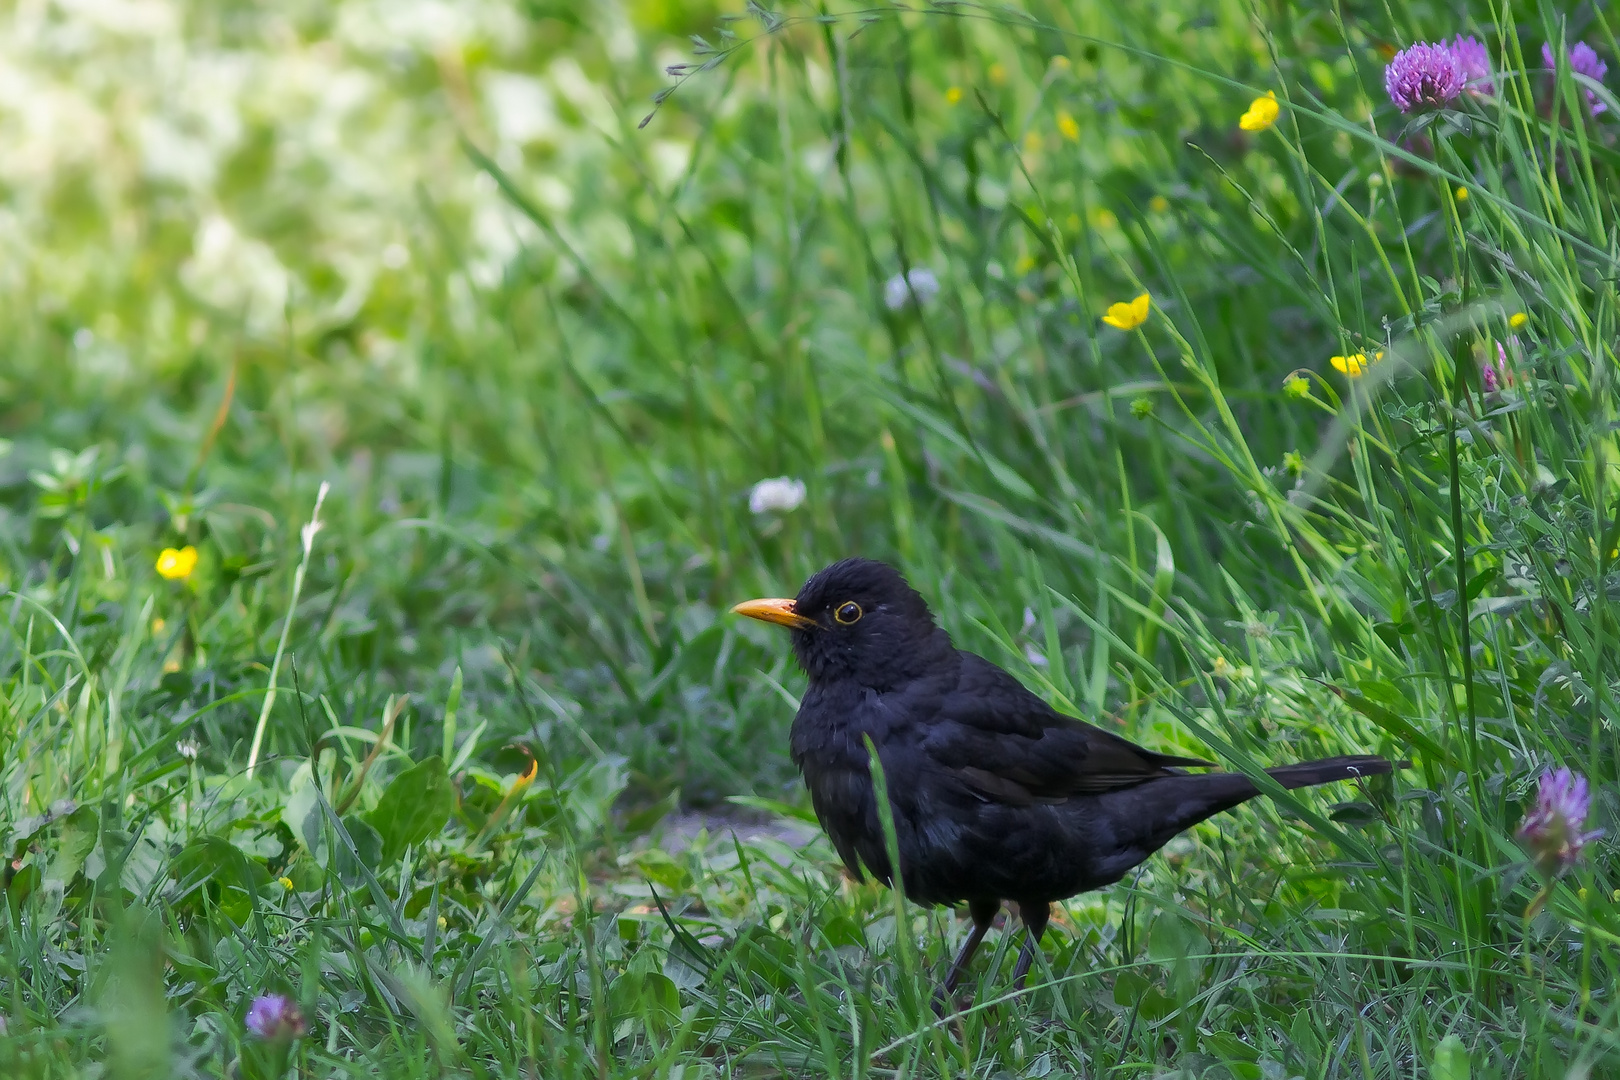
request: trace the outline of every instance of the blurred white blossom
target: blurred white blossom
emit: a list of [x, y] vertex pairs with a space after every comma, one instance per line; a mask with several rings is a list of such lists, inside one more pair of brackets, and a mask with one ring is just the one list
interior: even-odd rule
[[756, 515], [774, 511], [781, 512], [792, 511], [802, 504], [806, 496], [806, 485], [800, 480], [788, 477], [779, 477], [760, 481], [755, 484], [750, 492], [749, 505], [750, 511]]
[[919, 307], [925, 306], [935, 298], [940, 290], [938, 279], [930, 269], [916, 266], [905, 274], [896, 274], [886, 282], [884, 290], [885, 305], [891, 310], [900, 310], [913, 298]]
[[193, 295], [221, 311], [245, 315], [249, 327], [260, 333], [270, 333], [283, 321], [289, 286], [288, 273], [273, 250], [263, 242], [241, 234], [234, 224], [224, 216], [216, 214], [202, 222], [196, 233], [192, 256], [180, 268], [180, 281]]

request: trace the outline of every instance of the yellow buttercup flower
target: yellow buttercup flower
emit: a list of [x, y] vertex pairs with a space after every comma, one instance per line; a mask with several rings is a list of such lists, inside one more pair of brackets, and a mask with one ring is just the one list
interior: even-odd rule
[[1072, 115], [1065, 111], [1059, 110], [1056, 117], [1056, 124], [1061, 136], [1072, 141], [1078, 141], [1080, 133], [1079, 125]]
[[1145, 292], [1129, 302], [1118, 302], [1111, 305], [1103, 318], [1103, 322], [1118, 329], [1128, 331], [1136, 328], [1146, 321], [1150, 307], [1150, 295]]
[[1240, 128], [1246, 131], [1256, 132], [1266, 130], [1274, 124], [1280, 111], [1274, 92], [1268, 91], [1265, 95], [1254, 99], [1249, 108], [1240, 118], [1239, 123]]
[[1470, 198], [1468, 190], [1464, 187], [1458, 186], [1454, 193], [1456, 201], [1461, 202], [1467, 201]]
[[1508, 320], [1510, 328], [1517, 329], [1526, 324], [1528, 320], [1528, 316], [1522, 312], [1517, 312], [1510, 316]]
[[1168, 210], [1170, 206], [1169, 200], [1164, 195], [1154, 195], [1149, 201], [1149, 209], [1156, 213], [1162, 213]]
[[1376, 351], [1370, 361], [1365, 354], [1360, 352], [1347, 356], [1332, 356], [1330, 362], [1334, 368], [1352, 378], [1360, 377], [1369, 368], [1371, 364], [1382, 359], [1384, 355], [1382, 351]]
[[188, 545], [180, 549], [166, 548], [160, 554], [155, 564], [157, 572], [167, 580], [182, 580], [188, 578], [195, 569], [198, 559], [198, 554], [195, 547]]
[[957, 86], [951, 86], [945, 92], [945, 99], [948, 104], [955, 105], [961, 101], [963, 96], [963, 92], [961, 88]]
[[283, 876], [278, 879], [278, 883], [282, 885], [285, 890], [290, 891], [294, 890], [295, 884], [291, 878], [286, 876]]

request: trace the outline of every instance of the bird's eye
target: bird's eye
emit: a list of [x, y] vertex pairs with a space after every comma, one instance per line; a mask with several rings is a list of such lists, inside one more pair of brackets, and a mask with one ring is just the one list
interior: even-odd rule
[[844, 625], [849, 625], [858, 621], [863, 615], [862, 609], [856, 602], [845, 602], [835, 610], [834, 615], [837, 622]]

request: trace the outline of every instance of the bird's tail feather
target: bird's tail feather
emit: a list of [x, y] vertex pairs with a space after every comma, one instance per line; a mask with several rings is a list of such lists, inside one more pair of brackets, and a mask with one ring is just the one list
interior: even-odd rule
[[1294, 789], [1361, 777], [1391, 773], [1393, 765], [1388, 759], [1372, 755], [1347, 755], [1266, 769], [1266, 773], [1287, 789]]
[[[1183, 773], [1163, 776], [1107, 796], [1107, 812], [1120, 843], [1119, 868], [1133, 866], [1182, 831], [1206, 819], [1256, 797], [1261, 792], [1253, 780], [1243, 773], [1219, 772], [1199, 775]], [[1265, 772], [1286, 789], [1294, 789], [1392, 772], [1396, 764], [1379, 756], [1350, 755], [1270, 768]], [[1104, 881], [1112, 870], [1101, 868]]]

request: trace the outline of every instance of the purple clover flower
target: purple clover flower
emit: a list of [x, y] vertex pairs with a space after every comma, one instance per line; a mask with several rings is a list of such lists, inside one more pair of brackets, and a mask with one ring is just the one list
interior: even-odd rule
[[267, 994], [254, 998], [245, 1018], [245, 1025], [250, 1032], [262, 1039], [274, 1042], [286, 1042], [300, 1037], [306, 1033], [307, 1027], [303, 1016], [297, 1005], [289, 997], [279, 994]]
[[1488, 394], [1496, 393], [1505, 385], [1513, 381], [1508, 369], [1508, 358], [1505, 348], [1501, 342], [1496, 342], [1497, 363], [1493, 364], [1488, 362], [1482, 365], [1481, 371], [1483, 391]]
[[1565, 767], [1553, 772], [1544, 772], [1540, 779], [1536, 804], [1525, 816], [1515, 835], [1530, 853], [1535, 866], [1550, 879], [1562, 876], [1577, 862], [1586, 843], [1602, 835], [1602, 830], [1582, 831], [1591, 806], [1587, 779]]
[[[1573, 72], [1601, 82], [1607, 70], [1607, 65], [1586, 42], [1578, 42], [1568, 50], [1568, 65]], [[1594, 92], [1583, 87], [1590, 111], [1594, 116], [1607, 111], [1607, 105], [1598, 100]], [[1541, 52], [1545, 67], [1553, 70], [1556, 66], [1556, 58], [1550, 43], [1544, 43]]]
[[1450, 48], [1457, 62], [1465, 88], [1470, 94], [1490, 96], [1496, 93], [1487, 47], [1475, 37], [1458, 35], [1451, 44]]
[[1434, 44], [1419, 42], [1396, 54], [1386, 68], [1385, 87], [1393, 103], [1404, 113], [1446, 106], [1461, 93], [1464, 83], [1463, 68], [1453, 48], [1444, 43]]

